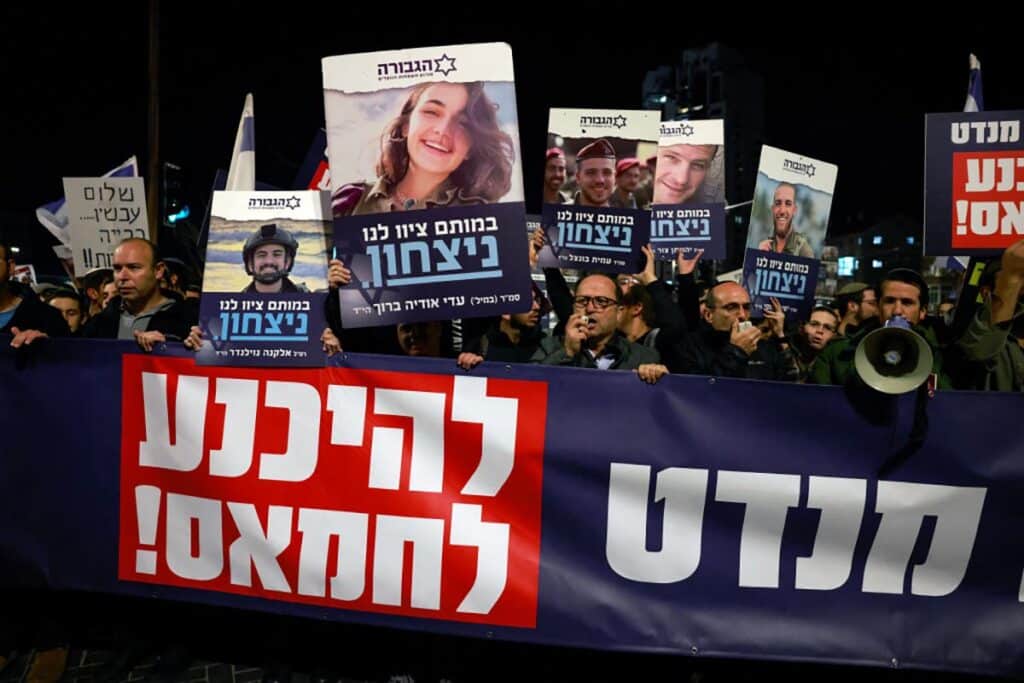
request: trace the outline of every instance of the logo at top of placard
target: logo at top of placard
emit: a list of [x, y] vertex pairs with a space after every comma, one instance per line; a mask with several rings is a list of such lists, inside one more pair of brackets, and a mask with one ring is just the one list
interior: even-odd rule
[[579, 123], [582, 133], [587, 134], [586, 128], [623, 129], [627, 124], [629, 120], [622, 114], [614, 116], [596, 116], [586, 115], [580, 116]]
[[805, 175], [809, 178], [814, 177], [816, 170], [815, 165], [811, 163], [804, 163], [785, 159], [783, 163], [783, 170], [800, 175]]
[[300, 208], [301, 204], [301, 199], [294, 195], [286, 198], [250, 197], [248, 203], [248, 208], [253, 209], [272, 210], [283, 209], [294, 210]]
[[688, 137], [694, 134], [694, 127], [685, 123], [677, 126], [662, 124], [661, 133], [668, 136], [681, 136]]
[[378, 63], [377, 70], [378, 81], [409, 79], [417, 79], [439, 74], [446, 77], [457, 70], [455, 58], [450, 57], [444, 52], [440, 57]]

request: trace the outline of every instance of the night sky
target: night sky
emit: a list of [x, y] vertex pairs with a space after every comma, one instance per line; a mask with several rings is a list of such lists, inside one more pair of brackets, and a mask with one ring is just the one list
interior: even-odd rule
[[[750, 27], [680, 28], [682, 20], [647, 20], [635, 2], [603, 6], [598, 17], [582, 21], [580, 4], [500, 21], [484, 21], [485, 12], [436, 3], [384, 18], [381, 8], [323, 9], [312, 3], [256, 12], [236, 3], [217, 3], [216, 14], [200, 3], [164, 2], [160, 9], [160, 156], [189, 172], [194, 206], [203, 207], [216, 168], [226, 169], [246, 91], [255, 94], [257, 178], [287, 189], [317, 129], [324, 124], [320, 57], [337, 54], [473, 42], [505, 41], [513, 47], [528, 209], [538, 210], [548, 107], [639, 108], [644, 73], [660, 65], [676, 63], [682, 50], [718, 41], [736, 50], [766, 81], [766, 143], [840, 166], [830, 230], [833, 235], [862, 228], [864, 221], [895, 213], [921, 220], [924, 113], [962, 110], [968, 78], [968, 54], [974, 51], [983, 63], [986, 109], [1024, 109], [1019, 40], [992, 21], [990, 27], [952, 18], [926, 30], [917, 22], [881, 28], [881, 19], [845, 18], [830, 26], [783, 19], [778, 13], [742, 22]], [[4, 233], [16, 242], [37, 231], [29, 247], [41, 252], [50, 239], [33, 217], [35, 207], [62, 195], [61, 176], [97, 176], [135, 153], [145, 170], [147, 153], [147, 2], [135, 2], [115, 12], [99, 4], [46, 13], [9, 5], [0, 11], [0, 75], [3, 83]]]

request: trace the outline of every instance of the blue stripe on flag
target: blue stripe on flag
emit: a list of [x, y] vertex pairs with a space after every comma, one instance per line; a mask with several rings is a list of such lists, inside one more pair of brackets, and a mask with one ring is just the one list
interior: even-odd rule
[[246, 116], [243, 120], [243, 126], [242, 141], [239, 152], [254, 151], [254, 117], [250, 116]]

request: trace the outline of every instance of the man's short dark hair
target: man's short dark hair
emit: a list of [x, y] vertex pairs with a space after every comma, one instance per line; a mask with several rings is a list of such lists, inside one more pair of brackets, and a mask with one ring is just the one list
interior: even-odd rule
[[653, 301], [647, 287], [641, 284], [635, 284], [620, 296], [620, 303], [625, 306], [632, 306], [638, 304], [642, 306], [641, 317], [646, 325], [653, 328], [656, 322], [655, 312], [653, 306]]
[[12, 254], [9, 243], [5, 239], [0, 239], [0, 249], [3, 253], [2, 260], [7, 261], [12, 258]]
[[794, 199], [795, 203], [799, 192], [797, 186], [791, 183], [783, 181], [776, 186], [775, 191], [783, 187], [788, 187], [793, 190]]
[[617, 305], [622, 305], [622, 295], [616, 277], [608, 273], [599, 271], [591, 271], [583, 274], [578, 281], [574, 292], [578, 289], [581, 283], [588, 277], [602, 277], [608, 279], [612, 284], [615, 295], [615, 301]]
[[888, 272], [879, 284], [878, 294], [881, 296], [882, 290], [887, 282], [896, 281], [916, 286], [919, 290], [919, 304], [923, 310], [929, 303], [929, 289], [927, 284], [923, 277], [916, 271], [906, 268], [897, 268]]
[[81, 298], [78, 293], [71, 289], [64, 287], [59, 287], [57, 288], [49, 289], [44, 292], [41, 297], [44, 303], [49, 303], [55, 299], [62, 298], [72, 299], [78, 301], [81, 309], [82, 303]]
[[809, 322], [814, 312], [827, 312], [835, 318], [837, 326], [841, 319], [841, 318], [833, 308], [829, 306], [819, 304], [814, 306], [804, 322]]
[[167, 279], [169, 284], [172, 275], [177, 277], [177, 286], [181, 291], [185, 292], [191, 283], [190, 268], [184, 261], [175, 257], [167, 257], [162, 260], [167, 271]]

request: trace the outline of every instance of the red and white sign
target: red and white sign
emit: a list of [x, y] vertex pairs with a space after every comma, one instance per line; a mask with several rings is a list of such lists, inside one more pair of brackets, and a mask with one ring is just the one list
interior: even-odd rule
[[1024, 151], [1019, 150], [958, 152], [953, 154], [953, 176], [952, 247], [959, 248], [1003, 249], [1019, 240], [1024, 233]]
[[546, 383], [477, 377], [339, 369], [266, 370], [196, 366], [192, 360], [125, 355], [123, 363], [119, 579], [232, 593], [268, 599], [399, 615], [522, 627], [535, 627], [538, 585]]

